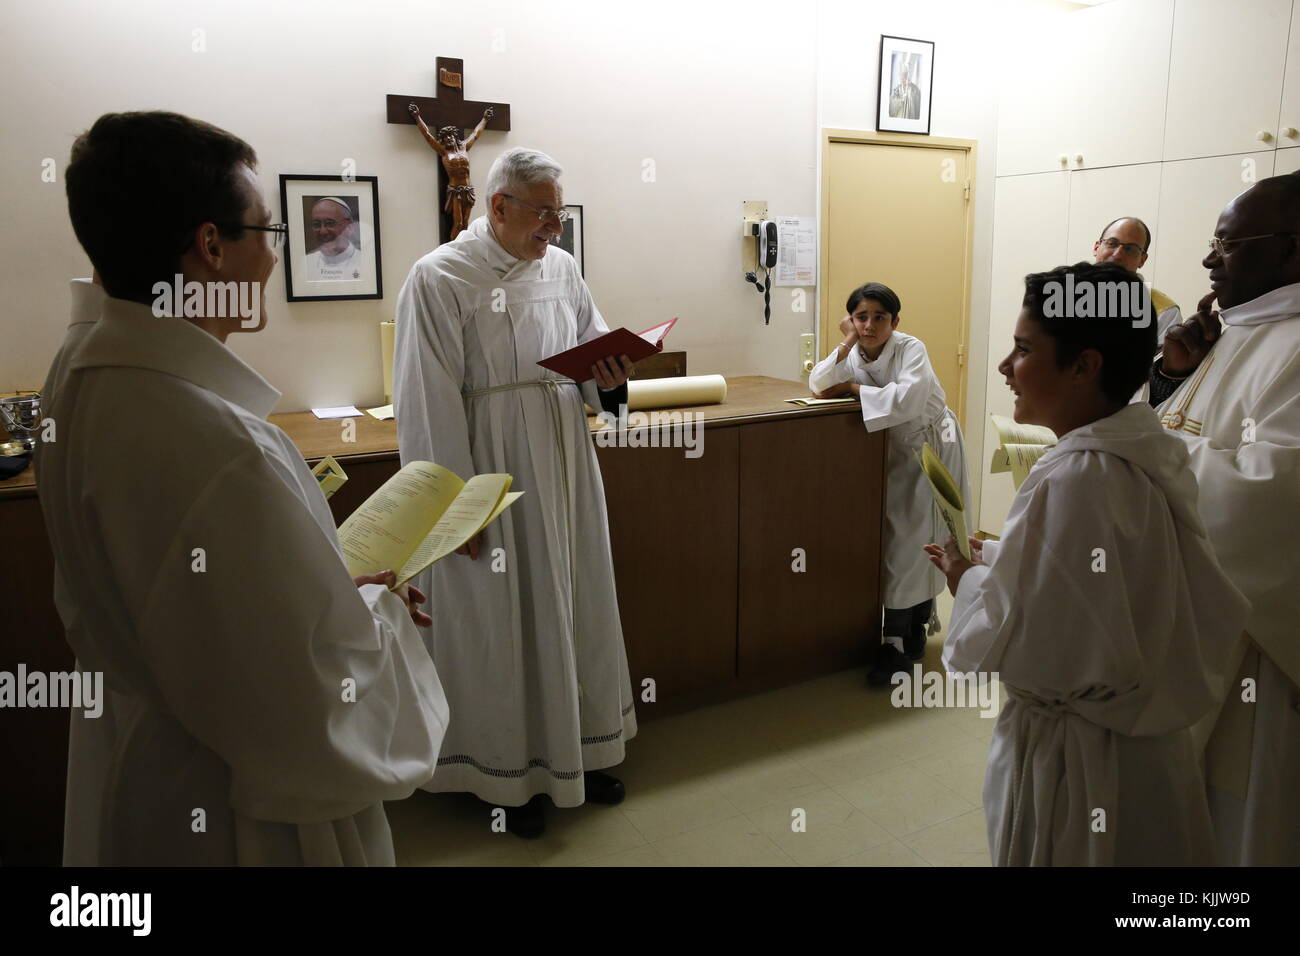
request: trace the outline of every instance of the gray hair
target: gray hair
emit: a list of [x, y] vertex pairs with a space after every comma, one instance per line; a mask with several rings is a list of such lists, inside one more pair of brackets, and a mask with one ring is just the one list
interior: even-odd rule
[[486, 186], [486, 199], [490, 205], [493, 196], [499, 193], [516, 193], [529, 186], [544, 182], [556, 182], [563, 173], [562, 167], [548, 155], [539, 151], [521, 147], [514, 147], [501, 154], [494, 162], [488, 174]]

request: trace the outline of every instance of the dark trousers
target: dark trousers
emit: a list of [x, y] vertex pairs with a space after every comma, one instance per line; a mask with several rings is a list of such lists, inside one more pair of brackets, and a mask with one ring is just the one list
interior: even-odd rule
[[902, 609], [885, 608], [884, 615], [883, 636], [894, 636], [914, 641], [925, 636], [926, 628], [933, 611], [934, 601], [930, 599], [908, 608]]

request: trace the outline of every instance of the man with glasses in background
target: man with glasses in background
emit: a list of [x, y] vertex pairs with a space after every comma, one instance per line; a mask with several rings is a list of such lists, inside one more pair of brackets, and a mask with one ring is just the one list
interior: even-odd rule
[[1186, 441], [1199, 487], [1199, 511], [1224, 572], [1252, 602], [1252, 611], [1226, 682], [1223, 710], [1202, 729], [1207, 737], [1206, 779], [1220, 865], [1300, 865], [1300, 653], [1300, 634], [1296, 622], [1296, 595], [1300, 593], [1300, 255], [1300, 174], [1263, 179], [1230, 202], [1221, 214], [1205, 260], [1211, 287], [1191, 319], [1170, 329], [1148, 383], [1163, 424]]
[[[429, 625], [416, 589], [391, 590], [393, 571], [352, 579], [344, 565], [331, 512], [301, 454], [283, 432], [265, 420], [280, 394], [225, 344], [229, 335], [265, 327], [264, 292], [285, 227], [271, 223], [249, 144], [212, 125], [170, 112], [104, 114], [73, 145], [65, 183], [72, 226], [103, 287], [74, 283], [73, 322], [41, 392], [57, 439], [38, 446], [36, 482], [55, 561], [55, 601], [80, 670], [104, 674], [103, 714], [71, 713], [63, 862], [70, 865], [394, 864], [396, 855], [382, 801], [403, 799], [432, 775], [448, 713], [438, 677], [414, 624]], [[209, 293], [164, 307], [157, 288], [205, 288]], [[234, 316], [211, 291], [239, 287], [235, 300], [258, 305]]]
[[[1094, 245], [1094, 263], [1112, 262], [1136, 274], [1147, 261], [1153, 237], [1149, 228], [1142, 220], [1135, 217], [1123, 217], [1113, 221], [1105, 227]], [[1172, 299], [1148, 283], [1147, 287], [1152, 300], [1152, 310], [1157, 322], [1157, 343], [1161, 342], [1167, 329], [1182, 320], [1180, 308]]]
[[397, 300], [393, 395], [402, 463], [430, 459], [467, 479], [479, 473], [509, 473], [524, 497], [456, 555], [436, 564], [419, 578], [440, 624], [430, 648], [448, 693], [452, 716], [437, 772], [425, 790], [476, 793], [512, 833], [535, 837], [544, 830], [544, 797], [560, 807], [621, 801], [624, 785], [602, 770], [619, 764], [637, 727], [615, 591], [604, 491], [583, 404], [615, 413], [626, 401], [626, 381], [633, 368], [626, 356], [606, 356], [590, 368], [592, 378], [581, 384], [541, 368], [537, 362], [609, 331], [572, 256], [552, 243], [566, 219], [558, 164], [544, 153], [517, 147], [499, 156], [487, 176], [487, 214], [415, 263]]

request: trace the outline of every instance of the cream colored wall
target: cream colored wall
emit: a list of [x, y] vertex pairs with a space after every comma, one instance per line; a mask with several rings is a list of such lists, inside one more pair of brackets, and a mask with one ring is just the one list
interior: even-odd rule
[[[164, 108], [207, 119], [247, 139], [258, 150], [264, 192], [279, 215], [278, 173], [340, 173], [345, 159], [355, 159], [357, 174], [379, 176], [385, 297], [376, 301], [286, 304], [280, 271], [269, 286], [270, 326], [260, 334], [232, 336], [231, 346], [284, 393], [276, 411], [346, 403], [375, 404], [383, 397], [376, 324], [389, 317], [411, 264], [436, 244], [435, 158], [412, 127], [386, 124], [383, 98], [390, 92], [431, 95], [437, 54], [465, 59], [468, 98], [510, 102], [514, 129], [485, 135], [472, 154], [479, 185], [492, 159], [508, 146], [529, 145], [551, 152], [566, 168], [566, 200], [585, 206], [588, 282], [610, 325], [643, 328], [673, 314], [682, 317], [670, 345], [689, 350], [691, 371], [798, 377], [798, 333], [815, 330], [815, 309], [794, 313], [789, 290], [774, 290], [772, 325], [762, 325], [761, 299], [740, 276], [739, 210], [743, 199], [766, 199], [773, 215], [816, 215], [818, 128], [824, 126], [873, 128], [880, 33], [937, 40], [933, 133], [980, 140], [971, 324], [973, 368], [982, 368], [981, 330], [987, 323], [987, 255], [996, 94], [986, 75], [991, 23], [959, 2], [781, 4], [671, 0], [650, 5], [561, 0], [544, 4], [328, 0], [226, 0], [222, 4], [164, 0], [49, 0], [40, 4], [5, 4], [0, 19], [9, 54], [0, 61], [0, 82], [10, 91], [0, 135], [7, 229], [0, 231], [0, 258], [7, 266], [0, 352], [0, 391], [39, 385], [61, 337], [67, 314], [66, 280], [90, 271], [67, 220], [62, 173], [73, 138], [104, 111]], [[58, 182], [40, 182], [41, 161], [48, 156], [57, 162]], [[983, 379], [971, 374], [970, 409], [981, 409]], [[194, 30], [204, 30], [206, 52], [193, 52]], [[655, 161], [655, 182], [641, 179], [646, 159]]]
[[[258, 150], [265, 194], [278, 216], [280, 172], [338, 174], [346, 157], [356, 159], [356, 173], [380, 177], [384, 299], [372, 301], [285, 304], [283, 275], [277, 270], [269, 289], [270, 326], [256, 335], [231, 336], [231, 346], [283, 393], [277, 412], [344, 403], [377, 404], [383, 398], [377, 324], [390, 317], [410, 265], [436, 244], [435, 157], [413, 127], [385, 123], [385, 93], [433, 94], [435, 55], [464, 58], [468, 98], [511, 103], [513, 130], [486, 134], [472, 153], [477, 184], [499, 151], [519, 144], [544, 149], [566, 166], [565, 200], [585, 205], [587, 278], [607, 322], [637, 329], [680, 315], [670, 346], [688, 350], [691, 371], [797, 376], [797, 336], [810, 319], [790, 312], [788, 297], [775, 296], [771, 326], [763, 327], [761, 299], [740, 277], [741, 200], [766, 198], [775, 214], [815, 214], [814, 28], [811, 22], [773, 29], [778, 4], [718, 4], [672, 0], [647, 6], [615, 3], [253, 2], [51, 0], [39, 4], [5, 4], [0, 21], [9, 54], [0, 61], [0, 84], [9, 91], [0, 147], [8, 228], [0, 232], [0, 258], [7, 268], [0, 389], [39, 384], [62, 336], [67, 314], [66, 280], [90, 271], [68, 223], [61, 175], [73, 137], [105, 111], [162, 107], [209, 120], [245, 138]], [[57, 159], [59, 183], [39, 182], [43, 157]], [[194, 29], [206, 30], [206, 53], [191, 52]], [[655, 162], [655, 182], [641, 180], [646, 158]]]
[[827, 0], [822, 6], [818, 53], [819, 77], [819, 125], [824, 128], [875, 129], [880, 34], [935, 41], [934, 96], [931, 109], [931, 135], [977, 140], [978, 165], [974, 177], [974, 214], [965, 437], [973, 504], [979, 503], [980, 462], [984, 456], [985, 376], [988, 346], [990, 256], [992, 236], [999, 69], [996, 60], [1002, 21], [1025, 4], [978, 4], [956, 0], [919, 0], [905, 4]]

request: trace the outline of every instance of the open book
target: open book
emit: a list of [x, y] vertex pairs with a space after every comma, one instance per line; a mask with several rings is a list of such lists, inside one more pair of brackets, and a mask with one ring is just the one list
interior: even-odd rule
[[963, 501], [958, 484], [949, 471], [928, 443], [924, 443], [918, 457], [922, 470], [928, 481], [937, 506], [950, 532], [956, 540], [961, 554], [969, 561], [973, 561], [968, 535]]
[[1015, 489], [1019, 489], [1032, 467], [1058, 439], [1054, 432], [1043, 426], [1022, 424], [1003, 416], [991, 414], [990, 418], [998, 435], [1000, 446], [992, 456], [990, 472], [994, 474], [1011, 471]]
[[507, 474], [482, 474], [465, 481], [449, 470], [431, 462], [410, 462], [373, 494], [342, 524], [338, 533], [347, 568], [354, 577], [394, 569], [398, 587], [455, 550], [477, 534], [523, 494], [509, 491], [512, 478]]
[[581, 383], [594, 379], [590, 368], [602, 358], [626, 354], [633, 363], [662, 351], [663, 341], [678, 319], [673, 319], [639, 333], [633, 333], [625, 328], [619, 328], [575, 347], [548, 357], [535, 363]]

